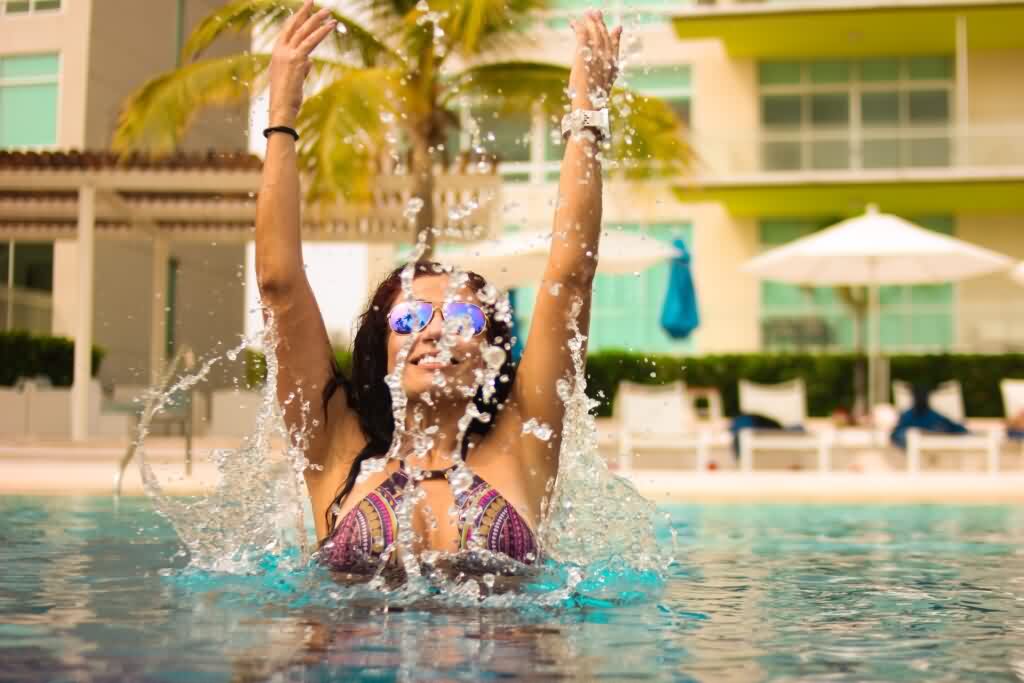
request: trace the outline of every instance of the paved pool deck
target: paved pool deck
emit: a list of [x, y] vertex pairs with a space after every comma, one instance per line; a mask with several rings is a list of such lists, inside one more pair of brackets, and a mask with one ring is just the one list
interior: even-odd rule
[[[728, 468], [699, 473], [689, 469], [663, 467], [664, 459], [651, 461], [656, 467], [637, 467], [627, 475], [644, 495], [656, 502], [772, 502], [1005, 503], [1024, 504], [1024, 469], [1015, 462], [1015, 467], [993, 474], [975, 470], [933, 469], [912, 475], [900, 470], [857, 471], [849, 469], [827, 473], [810, 470], [768, 470], [743, 473]], [[111, 495], [118, 463], [127, 450], [128, 440], [96, 439], [77, 445], [66, 441], [12, 440], [0, 442], [0, 495]], [[184, 473], [184, 443], [180, 437], [150, 437], [146, 443], [146, 457], [168, 493], [186, 495], [210, 491], [219, 476], [208, 455], [215, 449], [239, 447], [241, 438], [202, 438], [195, 440], [193, 469], [190, 477]], [[143, 489], [138, 467], [133, 462], [125, 472], [122, 491], [124, 495], [142, 495]]]

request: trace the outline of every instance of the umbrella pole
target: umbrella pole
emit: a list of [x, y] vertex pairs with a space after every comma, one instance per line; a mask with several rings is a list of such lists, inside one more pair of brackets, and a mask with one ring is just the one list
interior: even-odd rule
[[880, 315], [879, 286], [876, 282], [869, 285], [869, 312], [868, 316], [869, 324], [868, 347], [868, 404], [867, 408], [870, 414], [875, 404], [880, 402], [880, 388], [878, 384], [880, 337]]

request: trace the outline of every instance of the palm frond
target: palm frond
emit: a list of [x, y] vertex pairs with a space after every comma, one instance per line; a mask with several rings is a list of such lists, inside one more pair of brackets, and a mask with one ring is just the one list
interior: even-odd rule
[[298, 150], [300, 171], [309, 179], [308, 198], [321, 202], [341, 197], [356, 201], [368, 199], [376, 161], [389, 143], [387, 136], [393, 125], [384, 118], [401, 115], [402, 104], [408, 97], [401, 80], [401, 70], [380, 68], [360, 69], [343, 69], [339, 78], [304, 102], [297, 124], [301, 136]]
[[627, 178], [638, 179], [681, 175], [689, 171], [693, 163], [693, 152], [686, 140], [683, 123], [669, 104], [658, 98], [623, 89], [614, 89], [611, 100], [611, 114], [613, 123], [612, 148], [611, 157], [619, 162]]
[[[254, 30], [265, 30], [286, 20], [302, 5], [302, 0], [234, 0], [209, 15], [193, 30], [183, 48], [183, 63], [197, 58], [220, 36], [226, 32], [250, 33]], [[344, 34], [335, 32], [330, 39], [340, 55], [349, 54], [354, 48], [364, 64], [376, 64], [383, 55], [397, 61], [398, 57], [387, 45], [359, 21], [352, 17], [332, 10], [333, 16], [345, 30]]]
[[[615, 88], [611, 100], [611, 112], [613, 123], [613, 147], [609, 156], [620, 164], [629, 179], [685, 173], [692, 165], [692, 152], [685, 140], [685, 130], [675, 111], [662, 100], [622, 88]], [[454, 107], [458, 99], [463, 98], [473, 103], [485, 103], [503, 113], [527, 112], [538, 103], [556, 126], [569, 101], [565, 91], [569, 78], [569, 69], [560, 65], [534, 62], [500, 62], [468, 68], [452, 80], [445, 92], [443, 102], [447, 107]]]
[[499, 36], [506, 36], [522, 28], [524, 21], [530, 13], [547, 7], [548, 0], [432, 0], [429, 5], [433, 11], [443, 15], [444, 19], [439, 22], [445, 34], [444, 39], [451, 47], [453, 51], [464, 57], [478, 56], [490, 43], [492, 38]]
[[566, 91], [570, 69], [560, 65], [540, 62], [514, 61], [492, 63], [469, 68], [463, 71], [450, 81], [443, 94], [441, 100], [445, 105], [451, 107], [461, 98], [473, 102], [486, 102], [503, 112], [530, 111], [535, 104], [539, 104], [545, 112], [551, 115], [563, 112], [568, 102]]
[[269, 55], [245, 54], [199, 61], [161, 75], [151, 80], [129, 97], [122, 109], [113, 141], [114, 150], [121, 152], [144, 150], [158, 154], [170, 153], [179, 144], [189, 123], [198, 112], [205, 107], [249, 101], [251, 84], [268, 68]]

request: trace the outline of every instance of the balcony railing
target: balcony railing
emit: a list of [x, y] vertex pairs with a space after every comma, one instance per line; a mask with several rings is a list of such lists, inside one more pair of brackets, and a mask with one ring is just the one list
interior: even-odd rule
[[1024, 171], [1024, 126], [974, 127], [965, 130], [951, 126], [847, 130], [807, 129], [797, 131], [765, 130], [746, 135], [728, 132], [692, 131], [689, 137], [698, 159], [698, 175], [703, 179], [726, 180], [746, 176], [801, 173], [844, 172], [883, 175], [887, 171], [914, 169], [949, 169], [979, 171]]

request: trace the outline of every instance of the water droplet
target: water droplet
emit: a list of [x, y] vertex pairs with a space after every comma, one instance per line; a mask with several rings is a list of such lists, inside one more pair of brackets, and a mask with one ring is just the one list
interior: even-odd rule
[[551, 427], [545, 423], [539, 422], [534, 418], [531, 418], [523, 424], [522, 431], [523, 434], [530, 434], [543, 441], [549, 441], [553, 435], [553, 431]]
[[424, 200], [419, 197], [412, 197], [407, 201], [404, 213], [406, 219], [411, 220], [415, 219], [417, 215], [422, 209], [424, 206]]

